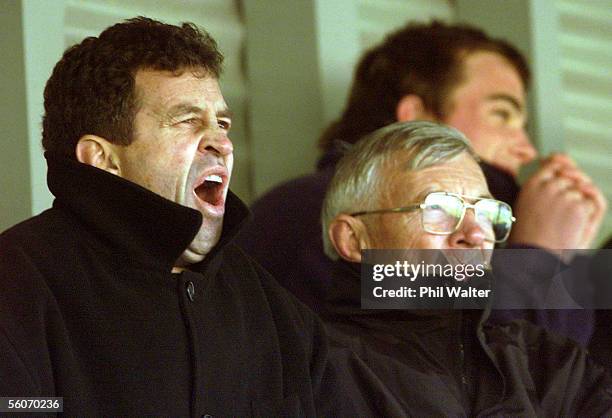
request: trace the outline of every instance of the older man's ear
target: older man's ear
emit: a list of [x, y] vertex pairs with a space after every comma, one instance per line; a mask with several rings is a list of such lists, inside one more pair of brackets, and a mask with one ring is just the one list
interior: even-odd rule
[[90, 165], [116, 175], [120, 175], [120, 171], [118, 163], [118, 157], [116, 151], [116, 145], [111, 143], [106, 139], [96, 135], [87, 134], [80, 138], [76, 146], [75, 152], [78, 161], [84, 164]]
[[436, 118], [427, 110], [421, 97], [414, 94], [409, 94], [402, 97], [396, 106], [396, 121], [405, 122], [419, 120], [436, 121]]
[[364, 223], [358, 218], [345, 214], [340, 214], [332, 221], [328, 229], [328, 234], [329, 238], [340, 257], [347, 261], [358, 263], [361, 262], [361, 251], [370, 248], [368, 234]]

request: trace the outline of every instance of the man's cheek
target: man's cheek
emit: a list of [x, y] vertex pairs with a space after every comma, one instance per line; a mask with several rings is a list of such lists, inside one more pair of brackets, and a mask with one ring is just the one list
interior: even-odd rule
[[228, 185], [231, 180], [232, 175], [233, 171], [233, 156], [230, 156], [226, 161], [226, 167], [228, 171]]
[[430, 234], [423, 231], [414, 235], [419, 236], [413, 242], [411, 248], [420, 249], [442, 249], [450, 247], [449, 239], [450, 235], [438, 235]]

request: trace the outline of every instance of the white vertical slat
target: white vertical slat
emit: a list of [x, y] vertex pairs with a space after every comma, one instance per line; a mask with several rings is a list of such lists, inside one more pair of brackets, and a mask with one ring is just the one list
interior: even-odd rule
[[395, 29], [400, 27], [409, 21], [427, 21], [436, 19], [448, 22], [452, 21], [454, 16], [454, 8], [451, 0], [358, 0], [359, 29], [361, 46], [364, 50], [372, 46], [382, 40], [386, 34]]
[[47, 167], [42, 151], [41, 138], [42, 126], [41, 119], [44, 112], [43, 97], [44, 86], [52, 71], [53, 67], [62, 54], [62, 24], [64, 0], [57, 0], [53, 3], [43, 0], [22, 0], [24, 51], [23, 57], [26, 80], [26, 94], [29, 144], [29, 165], [31, 178], [30, 187], [32, 199], [32, 215], [36, 215], [51, 206], [53, 198], [47, 187], [46, 177]]
[[[612, 203], [612, 3], [607, 0], [556, 0], [560, 18], [560, 39], [563, 88], [562, 97], [567, 112], [562, 118], [565, 136], [566, 150], [593, 179], [602, 189]], [[599, 238], [605, 240], [612, 232], [612, 211], [609, 210]]]
[[252, 198], [252, 192], [249, 177], [250, 170], [249, 143], [246, 132], [246, 84], [242, 64], [242, 54], [244, 35], [244, 27], [236, 1], [218, 0], [134, 0], [128, 2], [117, 0], [67, 0], [65, 11], [65, 47], [81, 41], [84, 37], [97, 35], [107, 27], [122, 20], [140, 15], [160, 20], [172, 24], [178, 24], [184, 22], [192, 22], [209, 32], [217, 42], [221, 51], [225, 55], [224, 72], [221, 81], [221, 87], [225, 98], [234, 114], [234, 121], [231, 136], [235, 149], [235, 161], [231, 189], [247, 202]]

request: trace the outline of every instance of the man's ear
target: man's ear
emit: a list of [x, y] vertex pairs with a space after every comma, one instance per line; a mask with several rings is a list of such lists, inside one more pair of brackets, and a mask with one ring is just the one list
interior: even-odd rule
[[336, 251], [343, 259], [353, 262], [361, 263], [361, 250], [369, 248], [369, 241], [365, 225], [358, 218], [345, 214], [340, 214], [332, 221], [328, 229], [328, 236]]
[[404, 122], [418, 120], [433, 120], [433, 117], [425, 107], [423, 100], [420, 96], [413, 94], [408, 94], [401, 98], [396, 107], [396, 120], [400, 122]]
[[87, 164], [106, 171], [116, 175], [120, 175], [120, 168], [118, 164], [117, 145], [111, 143], [107, 140], [99, 136], [87, 134], [80, 138], [76, 146], [75, 152], [78, 161], [82, 163]]

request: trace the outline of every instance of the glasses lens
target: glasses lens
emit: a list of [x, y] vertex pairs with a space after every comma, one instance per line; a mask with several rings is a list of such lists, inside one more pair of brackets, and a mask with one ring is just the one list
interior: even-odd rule
[[456, 196], [439, 193], [431, 193], [426, 198], [424, 203], [425, 207], [422, 212], [423, 227], [425, 231], [436, 234], [443, 234], [452, 233], [461, 219], [463, 213], [464, 207], [460, 198]]
[[483, 228], [488, 236], [486, 238], [499, 242], [505, 241], [509, 235], [512, 224], [512, 211], [510, 206], [503, 202], [490, 199], [484, 199], [477, 202], [475, 206], [476, 210], [476, 215], [478, 222]]

